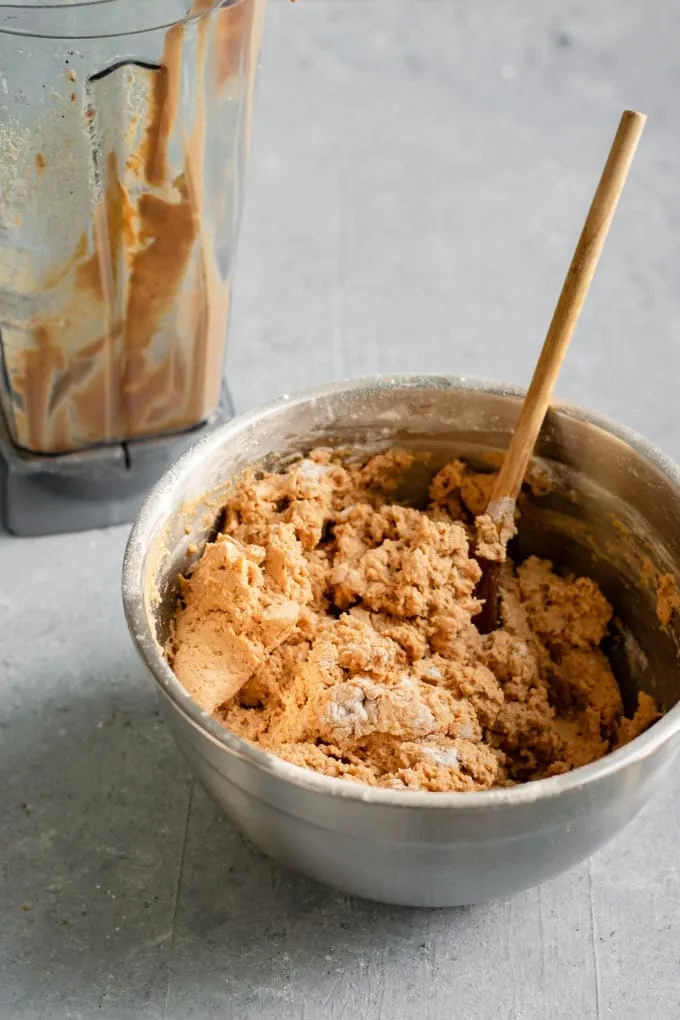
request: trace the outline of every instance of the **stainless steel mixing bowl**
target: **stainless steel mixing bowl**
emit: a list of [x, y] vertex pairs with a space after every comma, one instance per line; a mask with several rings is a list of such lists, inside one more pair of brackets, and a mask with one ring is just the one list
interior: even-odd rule
[[[250, 462], [271, 462], [314, 445], [400, 445], [430, 451], [440, 464], [455, 454], [481, 464], [484, 453], [506, 448], [522, 395], [509, 387], [462, 378], [405, 376], [375, 378], [331, 385], [269, 404], [228, 423], [187, 453], [152, 491], [132, 531], [124, 560], [123, 587], [125, 610], [133, 639], [157, 684], [167, 724], [195, 774], [233, 822], [258, 848], [289, 866], [351, 894], [397, 904], [436, 906], [477, 903], [540, 883], [589, 855], [623, 828], [646, 803], [676, 764], [680, 751], [680, 683], [678, 630], [660, 628], [656, 613], [656, 584], [661, 573], [680, 573], [680, 471], [646, 441], [588, 411], [564, 406], [551, 411], [537, 453], [550, 482], [547, 494], [526, 498], [519, 538], [520, 554], [530, 549], [597, 579], [615, 607], [619, 622], [610, 650], [629, 711], [638, 685], [656, 696], [668, 713], [642, 736], [600, 761], [564, 775], [493, 792], [444, 794], [376, 789], [315, 774], [259, 750], [228, 732], [192, 702], [169, 668], [162, 651], [176, 594], [176, 579], [212, 531], [227, 481]], [[413, 477], [411, 495], [416, 498], [426, 479]]]

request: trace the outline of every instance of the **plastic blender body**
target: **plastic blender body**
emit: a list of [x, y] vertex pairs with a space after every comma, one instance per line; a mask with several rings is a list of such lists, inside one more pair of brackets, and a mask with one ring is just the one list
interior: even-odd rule
[[0, 5], [0, 404], [13, 443], [33, 453], [66, 453], [94, 446], [184, 431], [207, 419], [218, 404], [245, 174], [250, 143], [253, 96], [266, 0], [186, 3], [166, 0], [98, 0], [86, 4], [42, 3]]

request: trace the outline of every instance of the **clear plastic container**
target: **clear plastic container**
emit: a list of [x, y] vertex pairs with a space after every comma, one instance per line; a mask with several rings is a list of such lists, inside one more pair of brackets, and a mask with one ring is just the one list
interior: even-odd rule
[[250, 144], [253, 96], [266, 0], [93, 0], [89, 2], [0, 3], [0, 404], [16, 446], [38, 453], [71, 452], [95, 445], [186, 430], [208, 418], [218, 404], [245, 172]]

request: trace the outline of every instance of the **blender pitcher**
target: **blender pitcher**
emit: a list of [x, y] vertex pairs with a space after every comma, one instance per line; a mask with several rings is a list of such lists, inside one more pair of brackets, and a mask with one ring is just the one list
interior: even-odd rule
[[0, 3], [0, 452], [5, 524], [15, 532], [63, 530], [129, 519], [148, 485], [195, 435], [228, 413], [221, 385], [234, 259], [250, 140], [254, 89], [266, 0], [94, 0], [72, 3], [61, 0], [21, 3]]

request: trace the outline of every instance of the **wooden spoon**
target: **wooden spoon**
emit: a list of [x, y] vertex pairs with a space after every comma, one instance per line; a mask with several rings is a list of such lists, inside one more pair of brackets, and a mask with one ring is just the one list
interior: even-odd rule
[[[646, 120], [646, 115], [626, 110], [622, 116], [558, 300], [510, 445], [495, 483], [486, 513], [496, 526], [499, 535], [512, 533], [515, 506], [529, 462], [548, 409], [556, 380], [593, 277]], [[480, 560], [483, 572], [477, 591], [484, 604], [475, 622], [482, 633], [489, 633], [498, 627], [500, 563], [488, 560]]]

